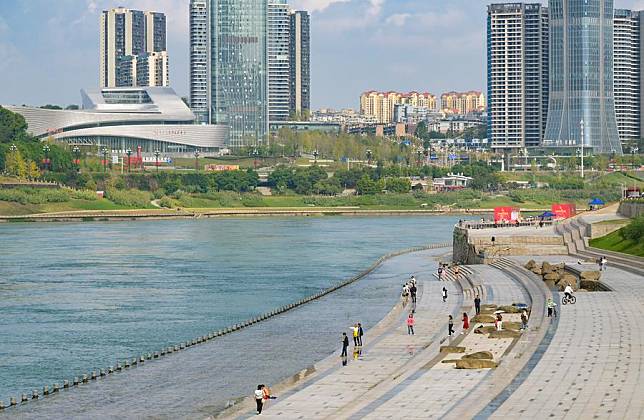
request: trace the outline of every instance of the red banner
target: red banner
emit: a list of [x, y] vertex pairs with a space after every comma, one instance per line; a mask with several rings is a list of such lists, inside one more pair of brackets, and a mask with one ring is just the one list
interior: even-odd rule
[[512, 222], [518, 220], [520, 213], [519, 208], [509, 207], [496, 207], [494, 210], [494, 220], [496, 223], [503, 222]]
[[567, 203], [558, 203], [556, 204], [552, 204], [551, 209], [552, 213], [554, 213], [556, 218], [561, 219], [566, 219], [572, 217], [576, 214], [576, 208], [575, 204]]

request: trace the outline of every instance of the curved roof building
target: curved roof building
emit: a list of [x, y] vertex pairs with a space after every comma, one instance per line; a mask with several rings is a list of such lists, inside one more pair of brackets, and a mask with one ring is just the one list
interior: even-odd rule
[[123, 152], [128, 149], [135, 150], [140, 146], [143, 153], [150, 154], [157, 150], [165, 154], [178, 154], [191, 153], [197, 150], [203, 153], [215, 152], [224, 147], [224, 143], [228, 134], [228, 127], [221, 125], [195, 125], [195, 116], [170, 87], [129, 87], [125, 88], [106, 88], [82, 91], [82, 110], [55, 110], [18, 106], [5, 106], [11, 111], [21, 114], [26, 119], [29, 133], [40, 138], [52, 138], [72, 144], [95, 145], [107, 148], [113, 152]]
[[617, 127], [614, 104], [613, 75], [613, 0], [549, 0], [550, 20], [550, 86], [548, 115], [544, 138], [544, 146], [568, 146], [577, 147], [582, 144], [600, 153], [622, 153]]

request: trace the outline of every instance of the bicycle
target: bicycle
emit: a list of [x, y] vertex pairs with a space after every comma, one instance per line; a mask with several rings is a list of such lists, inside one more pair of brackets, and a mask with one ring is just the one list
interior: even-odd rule
[[568, 297], [564, 295], [562, 298], [562, 305], [565, 305], [569, 303], [571, 304], [575, 304], [576, 302], [576, 298], [573, 294], [569, 299]]

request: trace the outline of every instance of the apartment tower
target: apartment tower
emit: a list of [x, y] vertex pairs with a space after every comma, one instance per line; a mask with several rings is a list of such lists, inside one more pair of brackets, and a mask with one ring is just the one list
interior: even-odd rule
[[612, 0], [549, 0], [551, 41], [550, 62], [550, 89], [548, 117], [543, 146], [564, 147], [577, 147], [581, 145], [591, 148], [597, 153], [622, 153], [615, 116], [614, 79], [613, 67], [614, 63], [614, 38], [613, 27], [614, 13]]
[[[164, 13], [139, 11], [123, 8], [114, 8], [102, 12], [100, 22], [100, 46], [99, 83], [101, 87], [138, 86], [169, 86], [168, 58], [166, 47], [166, 19]], [[158, 65], [162, 77], [142, 77], [137, 76], [138, 63], [143, 61], [146, 56], [144, 66], [150, 64], [156, 67], [159, 60], [164, 61]], [[137, 80], [147, 83], [165, 83], [137, 85]]]
[[206, 124], [210, 124], [210, 51], [210, 24], [208, 6], [209, 0], [191, 0], [189, 7], [190, 65], [189, 85], [190, 93], [190, 107], [197, 119], [197, 123]]
[[290, 60], [290, 112], [291, 116], [297, 119], [307, 119], [310, 109], [310, 17], [308, 11], [291, 11], [290, 16], [290, 50], [289, 54]]
[[285, 121], [289, 120], [290, 114], [290, 37], [290, 10], [286, 0], [268, 0], [268, 103], [269, 121]]
[[541, 142], [546, 124], [549, 86], [548, 81], [549, 42], [548, 17], [548, 9], [541, 4], [508, 3], [488, 5], [487, 28], [488, 137], [492, 148], [513, 149], [538, 146]]

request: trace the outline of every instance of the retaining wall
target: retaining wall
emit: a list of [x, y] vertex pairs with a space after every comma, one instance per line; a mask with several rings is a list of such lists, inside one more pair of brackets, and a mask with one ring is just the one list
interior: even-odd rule
[[635, 218], [644, 215], [644, 202], [638, 202], [634, 201], [630, 202], [628, 201], [624, 201], [619, 204], [618, 214], [619, 214], [625, 217], [631, 218]]

